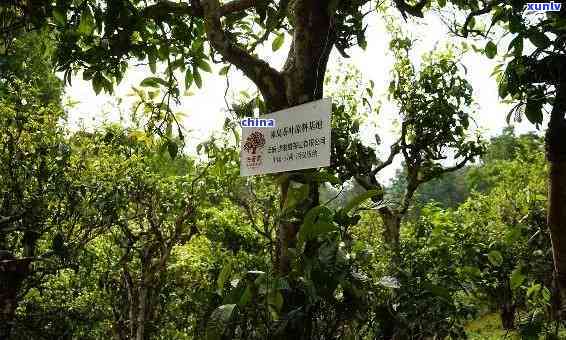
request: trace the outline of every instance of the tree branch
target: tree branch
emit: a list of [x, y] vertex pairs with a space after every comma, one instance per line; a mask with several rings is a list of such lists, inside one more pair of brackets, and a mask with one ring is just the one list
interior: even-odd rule
[[389, 156], [386, 161], [381, 164], [371, 171], [371, 176], [374, 176], [386, 167], [390, 165], [392, 162], [395, 156], [399, 153], [401, 149], [398, 141], [391, 146]]
[[[480, 16], [489, 13], [493, 8], [495, 6], [501, 3], [501, 0], [495, 0], [488, 3], [487, 3], [485, 7], [469, 13], [466, 19], [462, 28], [462, 37], [467, 38], [469, 33], [471, 32], [468, 28], [471, 22], [476, 16]], [[479, 32], [477, 31], [472, 31], [477, 33]]]
[[[158, 19], [168, 14], [172, 14], [180, 16], [190, 16], [202, 18], [204, 17], [203, 9], [198, 0], [191, 0], [190, 4], [182, 2], [180, 3], [166, 0], [162, 0], [152, 5], [146, 7], [142, 10], [141, 15], [142, 17], [150, 19]], [[222, 17], [232, 13], [254, 8], [256, 5], [256, 0], [235, 0], [218, 7], [218, 15]]]
[[539, 60], [535, 60], [532, 58], [527, 57], [527, 71], [524, 76], [526, 81], [531, 84], [536, 83], [546, 83], [557, 84], [564, 80], [566, 73], [566, 55], [550, 55]]
[[436, 174], [429, 179], [428, 180], [432, 179], [439, 176], [439, 175], [444, 174], [449, 172], [453, 172], [459, 170], [464, 167], [467, 163], [473, 159], [473, 157], [469, 156], [468, 156], [462, 160], [462, 161], [451, 167], [445, 168], [444, 168]]
[[[222, 27], [220, 19], [222, 13], [220, 5], [218, 0], [203, 0], [202, 3], [204, 14], [206, 34], [211, 46], [229, 62], [241, 70], [248, 78], [254, 82], [262, 94], [270, 110], [287, 107], [286, 102], [281, 94], [284, 90], [284, 80], [280, 73], [276, 70], [270, 67], [268, 63], [252, 55], [242, 48], [238, 46], [227, 37]], [[233, 5], [233, 8], [243, 8]]]
[[16, 221], [20, 219], [25, 215], [27, 211], [26, 211], [10, 216], [4, 217], [6, 216], [0, 216], [0, 228], [4, 225], [9, 224]]
[[332, 15], [327, 12], [327, 8], [324, 2], [312, 0], [296, 0], [291, 12], [294, 13], [294, 24], [293, 39], [283, 71], [287, 80], [286, 95], [291, 104], [296, 105], [312, 100], [322, 98], [325, 71], [330, 53], [335, 44], [336, 34]]
[[225, 4], [220, 7], [219, 12], [220, 16], [223, 16], [230, 13], [238, 12], [252, 8], [256, 7], [256, 0], [235, 0]]
[[413, 5], [411, 5], [407, 4], [404, 0], [395, 0], [394, 2], [406, 21], [407, 17], [406, 13], [410, 14], [410, 15], [422, 18], [424, 17], [424, 15], [422, 11], [425, 6], [428, 2], [428, 0], [420, 0], [417, 4]]
[[423, 183], [423, 181], [417, 181], [419, 180], [415, 181], [409, 181], [401, 202], [400, 207], [399, 214], [403, 216], [408, 210], [414, 194], [418, 188], [419, 185]]
[[265, 230], [267, 230], [265, 224], [265, 218], [264, 221], [264, 230], [262, 231], [258, 226], [255, 220], [253, 208], [252, 208], [250, 203], [245, 200], [240, 198], [236, 196], [231, 196], [232, 200], [243, 208], [247, 215], [247, 216], [251, 223], [252, 228], [259, 234], [264, 237], [271, 243], [273, 242], [271, 235]]

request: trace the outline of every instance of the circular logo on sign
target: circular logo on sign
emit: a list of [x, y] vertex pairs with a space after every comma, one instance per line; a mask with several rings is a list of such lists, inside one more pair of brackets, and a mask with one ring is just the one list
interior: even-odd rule
[[243, 148], [248, 154], [246, 157], [246, 165], [250, 168], [254, 168], [259, 167], [262, 163], [262, 159], [261, 155], [257, 155], [258, 151], [262, 149], [266, 145], [266, 140], [263, 134], [259, 131], [254, 131], [247, 137], [246, 141], [243, 146]]

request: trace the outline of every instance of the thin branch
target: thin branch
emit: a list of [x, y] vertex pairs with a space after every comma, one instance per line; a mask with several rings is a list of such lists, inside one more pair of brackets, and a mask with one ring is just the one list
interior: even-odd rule
[[396, 141], [391, 147], [389, 156], [386, 161], [381, 164], [371, 171], [370, 176], [374, 176], [386, 167], [390, 165], [395, 157], [401, 150], [400, 146], [399, 145], [399, 141]]
[[252, 208], [250, 203], [243, 199], [235, 195], [231, 195], [232, 200], [242, 207], [243, 207], [251, 223], [252, 228], [259, 234], [266, 238], [267, 239], [271, 242], [273, 242], [271, 235], [265, 231], [265, 227], [263, 232], [259, 227], [258, 227], [254, 217], [254, 212]]
[[218, 0], [202, 0], [204, 14], [206, 34], [210, 44], [216, 51], [222, 55], [225, 60], [239, 68], [248, 78], [254, 82], [259, 89], [267, 103], [271, 105], [282, 107], [286, 106], [281, 95], [284, 90], [284, 83], [283, 78], [279, 72], [271, 67], [268, 63], [254, 56], [229, 39], [222, 27], [221, 20], [221, 7]]
[[231, 13], [243, 11], [248, 9], [253, 8], [256, 6], [256, 0], [235, 0], [225, 4], [220, 7], [219, 12], [220, 16], [223, 16]]
[[327, 205], [339, 197], [342, 193], [344, 189], [344, 186], [342, 185], [339, 192], [332, 198], [331, 198], [322, 204], [323, 205]]
[[444, 168], [436, 174], [435, 173], [434, 177], [430, 178], [431, 179], [445, 173], [452, 172], [456, 171], [464, 167], [467, 163], [473, 159], [471, 156], [468, 156], [460, 162], [453, 166], [452, 167]]
[[428, 0], [420, 0], [417, 4], [413, 5], [411, 5], [407, 4], [404, 0], [395, 0], [394, 2], [405, 20], [407, 19], [407, 13], [413, 16], [423, 18], [424, 16], [423, 12], [422, 11], [425, 6], [428, 2]]
[[[204, 17], [204, 13], [203, 9], [198, 1], [190, 1], [190, 3], [179, 2], [181, 3], [166, 0], [162, 0], [154, 4], [146, 7], [142, 10], [141, 15], [142, 17], [150, 19], [160, 19], [165, 15], [188, 16], [203, 18]], [[235, 0], [218, 7], [218, 15], [222, 17], [232, 13], [238, 12], [256, 7], [256, 0]]]
[[466, 19], [462, 28], [462, 36], [466, 38], [467, 38], [469, 33], [482, 33], [482, 32], [475, 30], [469, 29], [468, 27], [472, 21], [476, 16], [480, 16], [489, 13], [493, 8], [494, 7], [502, 2], [501, 0], [495, 0], [488, 3], [487, 3], [485, 7], [469, 13]]
[[527, 57], [528, 71], [524, 76], [526, 81], [530, 83], [548, 83], [557, 84], [562, 81], [562, 79], [566, 73], [566, 55], [551, 55], [538, 60], [534, 58]]
[[418, 188], [419, 185], [423, 183], [424, 182], [418, 181], [414, 182], [409, 182], [406, 189], [402, 199], [401, 201], [399, 213], [403, 217], [408, 210], [414, 194]]

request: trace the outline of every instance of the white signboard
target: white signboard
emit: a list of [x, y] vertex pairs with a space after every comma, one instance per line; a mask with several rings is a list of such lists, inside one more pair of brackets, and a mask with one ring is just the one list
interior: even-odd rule
[[261, 116], [262, 119], [274, 119], [275, 127], [258, 127], [242, 126], [242, 141], [240, 157], [240, 176], [245, 176], [330, 166], [330, 149], [331, 127], [330, 117], [332, 106], [332, 99], [322, 99]]

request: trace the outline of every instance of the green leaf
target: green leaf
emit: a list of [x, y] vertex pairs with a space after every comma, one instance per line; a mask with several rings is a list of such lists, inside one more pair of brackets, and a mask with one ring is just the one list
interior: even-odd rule
[[238, 301], [238, 305], [243, 307], [244, 306], [245, 306], [252, 300], [253, 294], [251, 289], [248, 285], [244, 290], [240, 297], [240, 298]]
[[62, 26], [65, 25], [67, 20], [66, 15], [66, 11], [55, 8], [52, 13], [53, 13], [53, 16], [55, 23]]
[[100, 94], [102, 88], [100, 83], [97, 82], [93, 80], [93, 90], [94, 90], [96, 95]]
[[276, 51], [281, 48], [282, 44], [283, 46], [284, 40], [285, 38], [283, 33], [282, 33], [278, 35], [277, 36], [273, 41], [272, 44], [272, 51]]
[[381, 194], [382, 192], [381, 190], [375, 189], [373, 190], [369, 190], [361, 194], [349, 201], [346, 205], [342, 210], [345, 213], [347, 213], [353, 209], [358, 206], [366, 200]]
[[104, 89], [107, 93], [112, 94], [113, 90], [113, 84], [110, 80], [105, 77], [103, 77], [103, 80], [102, 85]]
[[540, 291], [542, 287], [540, 284], [532, 284], [527, 290], [527, 294], [526, 292], [527, 297], [531, 297], [532, 295], [537, 293], [540, 292]]
[[468, 29], [470, 30], [474, 29], [476, 22], [475, 16], [471, 17], [471, 18], [469, 22]]
[[91, 35], [93, 30], [94, 30], [95, 25], [94, 18], [91, 11], [89, 6], [86, 6], [81, 13], [79, 25], [78, 30], [79, 33], [85, 35]]
[[445, 7], [447, 1], [445, 0], [438, 0], [438, 4], [441, 8]]
[[87, 69], [83, 71], [83, 80], [87, 81], [92, 79], [95, 72], [91, 69]]
[[518, 242], [522, 235], [522, 233], [519, 227], [518, 227], [511, 229], [505, 236], [505, 240], [507, 243], [508, 244], [514, 244], [517, 242]]
[[194, 81], [196, 85], [199, 89], [202, 88], [202, 79], [200, 73], [199, 74], [198, 69], [194, 68], [193, 71], [193, 75]]
[[338, 254], [338, 247], [337, 243], [324, 242], [318, 249], [318, 254], [317, 258], [324, 267], [332, 266], [333, 264], [338, 262], [337, 258]]
[[515, 42], [513, 44], [513, 53], [515, 57], [519, 57], [522, 55], [523, 51], [523, 38], [520, 36], [514, 39]]
[[548, 47], [551, 43], [550, 39], [542, 32], [539, 31], [535, 29], [529, 31], [528, 36], [529, 40], [537, 47], [543, 49]]
[[480, 269], [476, 267], [468, 266], [464, 266], [462, 269], [462, 271], [474, 279], [476, 279], [480, 277], [482, 273]]
[[167, 60], [169, 56], [169, 46], [166, 44], [163, 45], [159, 47], [157, 55], [160, 60]]
[[203, 60], [205, 59], [200, 59], [198, 62], [198, 67], [204, 71], [207, 72], [211, 73], [212, 71], [210, 66], [207, 61]]
[[566, 28], [566, 19], [564, 18], [556, 17], [555, 19], [554, 17], [554, 22], [552, 24], [553, 27], [558, 30], [565, 30]]
[[293, 186], [290, 186], [288, 192], [287, 200], [285, 204], [284, 210], [287, 211], [292, 209], [302, 202], [308, 197], [309, 189], [309, 185], [302, 184], [297, 187]]
[[183, 72], [185, 69], [185, 62], [183, 58], [180, 58], [170, 63], [169, 67], [168, 65], [168, 70], [173, 71], [180, 68]]
[[268, 309], [270, 313], [271, 317], [272, 320], [277, 321], [280, 319], [280, 316], [276, 309], [271, 305], [270, 306], [269, 304]]
[[148, 87], [157, 87], [160, 85], [167, 87], [168, 85], [167, 81], [161, 78], [157, 77], [146, 77], [140, 84], [141, 86]]
[[493, 71], [490, 75], [490, 77], [493, 77], [494, 75], [498, 75], [502, 72], [501, 69], [503, 65], [504, 64], [500, 64], [496, 65]]
[[155, 99], [158, 95], [159, 94], [159, 90], [156, 90], [152, 91], [148, 91], [148, 93], [147, 93], [149, 98], [151, 99]]
[[100, 72], [96, 72], [92, 80], [93, 89], [97, 95], [100, 93], [103, 87], [104, 78]]
[[484, 50], [487, 57], [491, 59], [493, 59], [497, 54], [497, 46], [491, 41], [489, 41], [486, 45]]
[[167, 145], [167, 149], [169, 154], [172, 159], [175, 159], [177, 155], [178, 151], [178, 146], [175, 142], [171, 141], [168, 141]]
[[504, 19], [504, 13], [501, 7], [495, 7], [492, 17], [491, 24], [492, 25], [496, 24], [497, 22]]
[[193, 83], [193, 76], [192, 71], [188, 68], [187, 68], [185, 76], [185, 87], [187, 91]]
[[474, 44], [471, 44], [471, 47], [473, 51], [479, 53], [483, 52], [483, 50]]
[[217, 282], [217, 291], [220, 295], [222, 293], [226, 281], [230, 276], [232, 272], [232, 261], [228, 260], [224, 265], [218, 277]]
[[444, 287], [430, 283], [426, 282], [423, 285], [425, 289], [426, 289], [436, 296], [444, 299], [448, 301], [452, 301], [452, 297], [450, 293], [450, 290]]
[[224, 334], [232, 320], [237, 317], [238, 309], [236, 304], [229, 304], [220, 306], [213, 311], [208, 321], [206, 331], [206, 340], [221, 340]]
[[498, 85], [498, 93], [500, 97], [500, 98], [504, 99], [508, 94], [508, 84], [506, 79], [504, 78], [506, 77], [502, 77]]
[[503, 260], [502, 254], [498, 251], [497, 250], [493, 250], [489, 252], [487, 256], [490, 263], [495, 266], [499, 266], [502, 264]]
[[525, 108], [525, 115], [530, 122], [534, 124], [542, 124], [543, 119], [542, 104], [540, 101], [536, 100], [528, 100], [526, 105]]
[[226, 66], [222, 67], [220, 71], [219, 70], [219, 75], [227, 75], [230, 68], [230, 66]]
[[149, 65], [151, 71], [154, 75], [156, 72], [156, 56], [152, 53], [148, 53], [148, 57]]
[[514, 290], [518, 289], [526, 278], [526, 276], [521, 272], [521, 268], [519, 266], [513, 270], [510, 276], [510, 285], [512, 290]]
[[542, 288], [542, 292], [543, 302], [544, 300], [547, 304], [550, 300], [551, 298], [551, 293], [549, 289], [545, 287]]
[[324, 206], [317, 206], [317, 207], [310, 209], [305, 216], [304, 221], [299, 231], [298, 241], [301, 246], [305, 242], [313, 239], [320, 235], [336, 230], [337, 228], [336, 224], [332, 221], [333, 212], [328, 207]]
[[521, 31], [522, 27], [521, 19], [519, 16], [515, 15], [514, 15], [510, 18], [509, 23], [509, 29], [511, 33], [516, 33], [520, 31]]
[[282, 294], [277, 290], [270, 292], [267, 297], [267, 301], [269, 305], [274, 307], [278, 313], [282, 309], [284, 301]]
[[200, 36], [197, 36], [192, 42], [191, 48], [191, 52], [194, 54], [196, 54], [202, 50], [204, 42]]
[[228, 291], [224, 296], [222, 300], [222, 305], [229, 304], [237, 304], [239, 308], [240, 307], [242, 307], [246, 304], [241, 304], [240, 301], [242, 300], [242, 296], [245, 292], [246, 288], [246, 283], [242, 280], [238, 280], [237, 286], [233, 288]]

